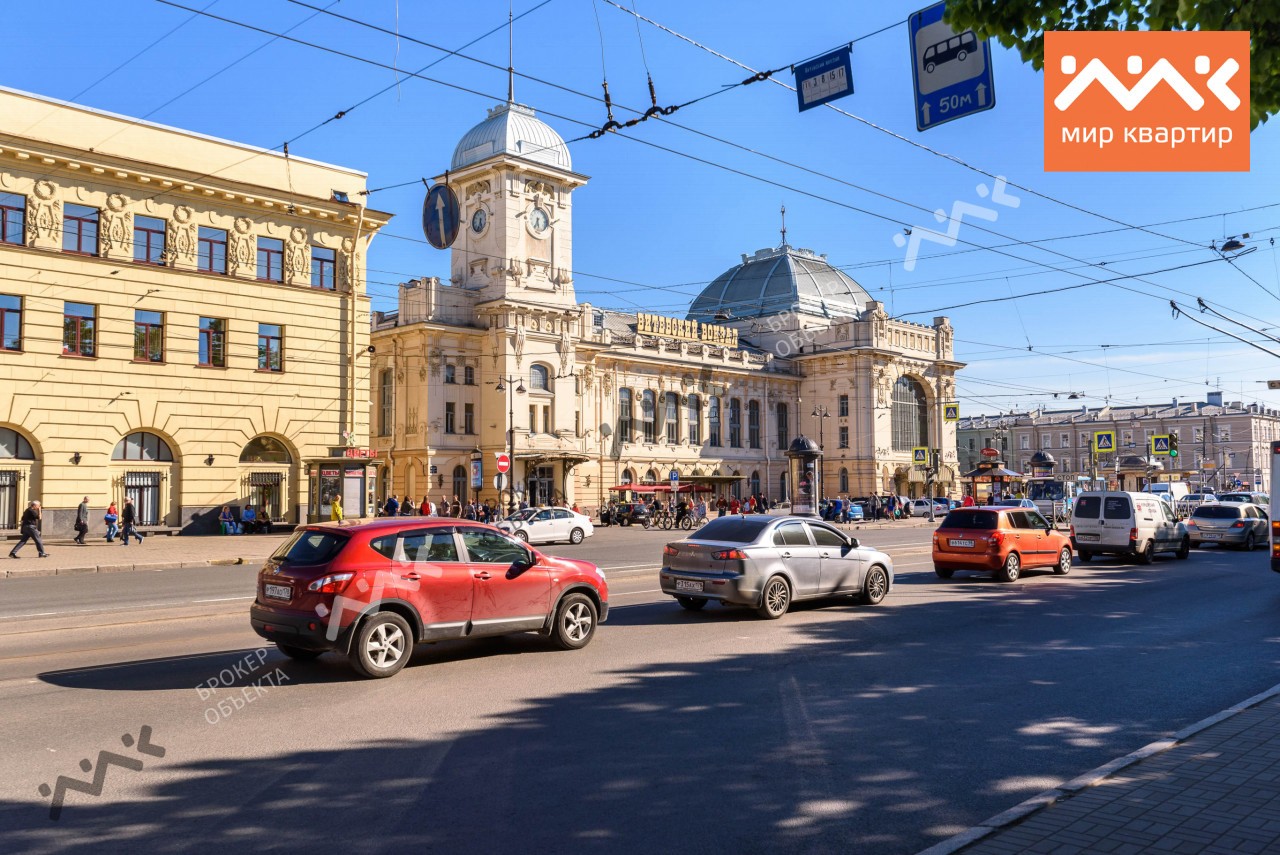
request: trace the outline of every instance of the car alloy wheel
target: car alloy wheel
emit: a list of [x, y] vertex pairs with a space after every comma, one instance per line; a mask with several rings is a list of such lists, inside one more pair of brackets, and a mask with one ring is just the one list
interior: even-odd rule
[[869, 569], [865, 578], [861, 595], [862, 602], [867, 605], [876, 605], [883, 601], [888, 592], [889, 584], [887, 576], [883, 568], [876, 565]]
[[583, 648], [593, 637], [597, 621], [597, 611], [591, 599], [583, 593], [572, 593], [565, 597], [557, 610], [553, 631], [555, 641], [561, 648], [571, 650]]
[[762, 601], [757, 613], [767, 619], [778, 619], [787, 612], [790, 602], [790, 589], [786, 580], [780, 576], [774, 576], [767, 581], [763, 589]]
[[1189, 556], [1191, 548], [1191, 543], [1189, 538], [1184, 538], [1181, 543], [1179, 548], [1175, 554], [1176, 558], [1180, 560], [1186, 560]]
[[524, 542], [528, 542], [529, 536], [527, 532], [523, 530], [516, 530], [514, 534], [516, 538]]
[[1006, 583], [1015, 581], [1019, 578], [1021, 568], [1020, 559], [1017, 553], [1011, 552], [1006, 559], [998, 575], [999, 580]]
[[1243, 550], [1251, 552], [1256, 548], [1256, 540], [1255, 535], [1250, 531], [1246, 536], [1243, 546]]
[[570, 542], [575, 545], [582, 543], [584, 536], [583, 529], [574, 527], [570, 534]]
[[1055, 567], [1055, 573], [1059, 575], [1064, 575], [1069, 573], [1072, 566], [1072, 554], [1070, 548], [1063, 548], [1060, 553], [1058, 561]]
[[1152, 563], [1154, 558], [1154, 547], [1152, 541], [1146, 541], [1142, 549], [1136, 554], [1137, 562], [1142, 565], [1148, 565]]
[[357, 672], [367, 677], [378, 678], [389, 677], [401, 670], [408, 661], [412, 642], [411, 632], [407, 623], [402, 617], [392, 612], [379, 612], [368, 617], [360, 626], [354, 639], [350, 657], [353, 666]]

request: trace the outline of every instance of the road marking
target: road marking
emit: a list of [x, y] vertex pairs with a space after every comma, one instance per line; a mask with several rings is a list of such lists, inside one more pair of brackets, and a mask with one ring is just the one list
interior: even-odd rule
[[30, 613], [0, 616], [0, 622], [22, 618], [45, 616], [57, 616], [75, 614], [108, 614], [133, 611], [150, 608], [179, 608], [198, 603], [223, 602], [222, 601], [255, 599], [247, 596], [204, 600], [159, 602], [135, 604], [116, 608], [78, 609], [55, 612]]
[[206, 603], [221, 602], [256, 599], [254, 596], [241, 596], [237, 597], [232, 597], [209, 599], [204, 599], [192, 601], [190, 603]]

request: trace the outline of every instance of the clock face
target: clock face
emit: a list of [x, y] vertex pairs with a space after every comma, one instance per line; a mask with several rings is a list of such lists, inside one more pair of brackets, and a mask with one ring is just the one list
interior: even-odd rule
[[487, 212], [482, 208], [475, 211], [471, 219], [471, 227], [474, 232], [479, 233], [484, 231], [487, 221]]
[[535, 233], [540, 234], [548, 228], [549, 222], [549, 216], [545, 210], [540, 207], [536, 207], [531, 211], [529, 222], [532, 229]]

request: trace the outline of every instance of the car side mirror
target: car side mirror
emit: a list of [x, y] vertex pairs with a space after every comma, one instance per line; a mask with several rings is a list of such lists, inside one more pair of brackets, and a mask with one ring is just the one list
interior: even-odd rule
[[848, 544], [849, 548], [859, 548], [859, 543], [858, 539], [853, 537], [848, 537]]

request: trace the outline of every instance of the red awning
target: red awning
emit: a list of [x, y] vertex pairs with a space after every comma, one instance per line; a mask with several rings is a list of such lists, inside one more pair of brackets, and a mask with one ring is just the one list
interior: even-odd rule
[[[608, 488], [612, 491], [628, 491], [640, 494], [671, 493], [671, 487], [666, 484], [625, 484]], [[679, 494], [702, 493], [712, 492], [712, 488], [706, 486], [686, 483], [681, 483], [677, 490]]]

